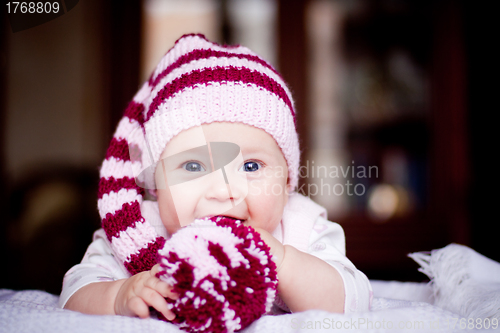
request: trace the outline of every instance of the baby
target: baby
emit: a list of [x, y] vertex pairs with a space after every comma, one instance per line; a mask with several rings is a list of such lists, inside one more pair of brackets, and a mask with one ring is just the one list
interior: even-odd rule
[[[155, 71], [129, 104], [112, 140], [100, 172], [99, 198], [98, 205], [103, 227], [98, 230], [81, 263], [70, 269], [65, 276], [59, 306], [85, 313], [150, 317], [150, 307], [161, 313], [170, 321], [176, 317], [168, 308], [165, 298], [178, 299], [170, 285], [156, 277], [159, 267], [156, 263], [157, 252], [171, 235], [196, 219], [220, 215], [239, 219], [259, 232], [269, 247], [276, 263], [279, 282], [275, 304], [282, 309], [293, 312], [315, 309], [344, 313], [369, 310], [372, 292], [368, 279], [345, 256], [345, 241], [342, 227], [327, 220], [325, 209], [294, 191], [297, 185], [300, 154], [291, 94], [281, 76], [266, 62], [245, 47], [220, 46], [207, 40], [202, 35], [185, 35], [179, 39], [171, 50], [162, 58]], [[145, 193], [151, 193], [153, 200], [145, 199]]]

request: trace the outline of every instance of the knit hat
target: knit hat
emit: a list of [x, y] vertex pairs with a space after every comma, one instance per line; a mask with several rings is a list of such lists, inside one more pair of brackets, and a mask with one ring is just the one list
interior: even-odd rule
[[154, 181], [150, 171], [154, 168], [168, 142], [181, 131], [197, 126], [214, 122], [239, 122], [262, 129], [273, 137], [283, 153], [288, 167], [289, 185], [294, 189], [297, 185], [300, 154], [297, 133], [295, 127], [295, 115], [292, 96], [283, 79], [270, 64], [244, 46], [222, 46], [209, 41], [202, 35], [189, 34], [181, 37], [162, 59], [149, 79], [129, 103], [112, 139], [100, 171], [100, 180], [98, 196], [98, 208], [107, 237], [116, 256], [132, 275], [148, 269], [155, 265], [158, 250], [163, 247], [165, 241], [141, 214], [141, 207], [145, 188], [150, 188]]

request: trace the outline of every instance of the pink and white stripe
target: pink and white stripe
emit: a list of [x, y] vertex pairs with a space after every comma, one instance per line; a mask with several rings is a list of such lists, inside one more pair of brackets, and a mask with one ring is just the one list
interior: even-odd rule
[[131, 102], [117, 128], [100, 171], [100, 178], [98, 208], [102, 221], [102, 225], [106, 232], [108, 239], [115, 254], [124, 264], [132, 274], [151, 268], [156, 259], [155, 251], [163, 245], [164, 239], [158, 236], [152, 226], [144, 220], [140, 211], [140, 206], [143, 200], [143, 189], [136, 184], [135, 178], [138, 172], [143, 169], [143, 160], [131, 161], [129, 148], [133, 145], [144, 147], [144, 140], [136, 134], [142, 133], [143, 106], [137, 99]]
[[145, 244], [154, 243], [158, 236], [153, 228], [148, 224], [143, 221], [136, 221], [135, 225], [129, 227], [125, 230], [119, 232], [118, 237], [112, 237], [111, 246], [116, 255], [122, 260], [129, 262], [131, 255], [138, 255], [142, 247], [143, 249]]
[[152, 75], [149, 81], [150, 86], [154, 86], [159, 76], [161, 76], [163, 72], [171, 70], [170, 66], [179, 62], [194, 50], [208, 50], [239, 54], [253, 56], [264, 62], [266, 62], [260, 58], [253, 52], [247, 48], [242, 46], [222, 46], [207, 40], [203, 35], [197, 34], [191, 34], [182, 36], [160, 61]]
[[192, 62], [180, 64], [180, 67], [173, 67], [169, 73], [163, 72], [167, 75], [159, 77], [157, 84], [151, 86], [151, 90], [152, 92], [149, 101], [147, 98], [144, 102], [145, 107], [149, 110], [150, 100], [155, 98], [159, 91], [167, 84], [179, 79], [197, 69], [208, 69], [215, 70], [219, 68], [232, 69], [245, 68], [251, 71], [263, 74], [275, 82], [283, 88], [288, 96], [291, 96], [289, 89], [279, 74], [271, 67], [269, 65], [253, 61], [247, 58], [239, 58], [240, 54], [236, 54], [226, 53], [223, 57], [215, 58], [204, 58], [205, 54], [202, 52], [207, 50], [196, 50], [198, 54], [194, 53]]
[[100, 178], [107, 178], [114, 177], [117, 179], [123, 178], [125, 177], [134, 178], [135, 175], [133, 171], [134, 169], [138, 170], [142, 168], [142, 163], [138, 161], [134, 162], [130, 161], [126, 161], [113, 157], [104, 160], [100, 170]]
[[104, 194], [101, 199], [98, 200], [98, 206], [99, 212], [101, 216], [106, 216], [110, 214], [114, 215], [118, 210], [121, 210], [124, 204], [136, 201], [140, 203], [142, 202], [142, 195], [138, 193], [136, 189], [127, 189], [123, 188], [116, 192], [112, 192]]

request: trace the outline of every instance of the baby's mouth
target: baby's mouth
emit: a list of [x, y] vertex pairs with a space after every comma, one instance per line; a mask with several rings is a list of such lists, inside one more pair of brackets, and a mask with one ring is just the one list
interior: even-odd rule
[[213, 221], [215, 221], [221, 219], [227, 219], [235, 221], [241, 221], [241, 223], [243, 223], [247, 220], [243, 219], [241, 219], [236, 217], [224, 215], [216, 215], [214, 216], [210, 216], [206, 217]]

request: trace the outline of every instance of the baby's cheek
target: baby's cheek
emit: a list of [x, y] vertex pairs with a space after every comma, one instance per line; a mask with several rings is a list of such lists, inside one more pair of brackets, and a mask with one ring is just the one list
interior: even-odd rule
[[270, 199], [274, 197], [282, 197], [287, 195], [287, 186], [285, 182], [280, 181], [280, 179], [267, 179], [263, 179], [253, 180], [249, 180], [248, 185], [249, 183], [248, 190], [248, 195], [253, 196], [262, 196], [266, 197]]
[[249, 180], [248, 183], [248, 191], [247, 195], [253, 197], [259, 196], [263, 195], [265, 191], [264, 190], [263, 182], [259, 180]]

